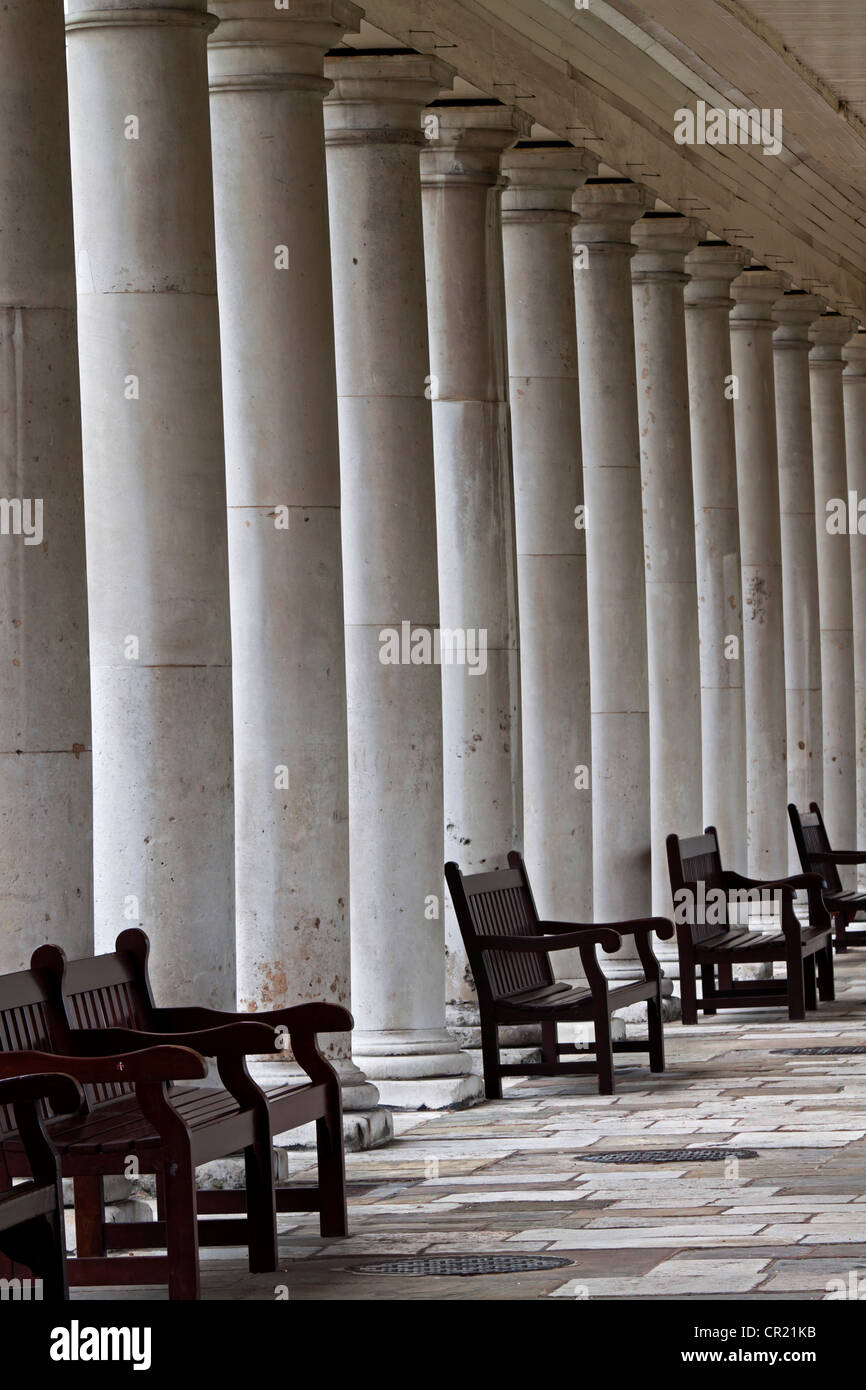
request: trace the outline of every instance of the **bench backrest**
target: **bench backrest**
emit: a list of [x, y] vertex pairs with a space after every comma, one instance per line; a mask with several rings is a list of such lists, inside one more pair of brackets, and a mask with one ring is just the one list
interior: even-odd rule
[[482, 951], [477, 942], [484, 936], [530, 936], [540, 934], [539, 919], [521, 856], [514, 851], [508, 855], [509, 868], [464, 877], [456, 863], [446, 863], [445, 874], [472, 973], [481, 1003], [489, 1003], [508, 998], [538, 987], [554, 983], [554, 976], [547, 951], [526, 952]]
[[843, 888], [837, 866], [829, 861], [813, 862], [810, 856], [830, 851], [831, 848], [819, 805], [812, 801], [809, 812], [801, 814], [792, 802], [788, 807], [790, 821], [798, 854], [803, 872], [817, 872], [821, 874], [825, 886], [829, 891], [838, 892]]
[[[39, 972], [33, 969], [0, 976], [0, 1052], [14, 1052], [32, 1050], [52, 1053], [56, 1051], [48, 982]], [[0, 1139], [16, 1130], [15, 1119], [10, 1107], [0, 1105]]]
[[[118, 935], [115, 952], [69, 961], [57, 946], [45, 946], [35, 953], [30, 964], [39, 966], [48, 978], [53, 1027], [60, 1052], [66, 1050], [68, 1035], [76, 1030], [120, 1027], [149, 1029], [153, 1005], [147, 971], [149, 944], [146, 933], [134, 927]], [[99, 1084], [85, 1088], [92, 1106], [107, 1103], [133, 1092], [134, 1086], [112, 1082]]]
[[674, 919], [680, 936], [684, 927], [688, 930], [694, 943], [716, 936], [730, 925], [720, 852], [715, 827], [709, 826], [703, 835], [681, 838], [674, 834], [668, 836], [666, 842], [671, 889], [674, 902]]

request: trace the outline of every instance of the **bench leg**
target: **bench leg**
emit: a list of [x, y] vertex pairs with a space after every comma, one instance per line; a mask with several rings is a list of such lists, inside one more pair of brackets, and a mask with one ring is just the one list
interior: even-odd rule
[[832, 942], [827, 947], [816, 954], [816, 962], [818, 977], [818, 988], [819, 998], [823, 1001], [831, 1001], [835, 999], [833, 954]]
[[329, 1099], [329, 1112], [327, 1116], [316, 1121], [318, 1178], [320, 1209], [320, 1231], [323, 1236], [341, 1237], [348, 1235], [348, 1221], [345, 1179], [345, 1165], [340, 1091], [338, 1085]]
[[269, 1123], [259, 1123], [255, 1144], [244, 1150], [248, 1236], [248, 1255], [250, 1272], [261, 1273], [276, 1270], [278, 1262], [275, 1199], [273, 1174], [272, 1139]]
[[559, 1059], [557, 1033], [557, 1027], [555, 1023], [541, 1023], [542, 1054], [545, 1063], [556, 1064]]
[[482, 1017], [481, 1028], [482, 1056], [485, 1088], [485, 1095], [487, 1099], [498, 1100], [502, 1098], [502, 1087], [499, 1056], [498, 1029], [495, 1022], [485, 1021]]
[[838, 954], [846, 953], [848, 949], [846, 930], [847, 923], [844, 913], [837, 913], [835, 917], [835, 948]]
[[47, 1302], [60, 1302], [68, 1299], [69, 1293], [64, 1241], [61, 1228], [63, 1204], [59, 1208], [21, 1223], [0, 1233], [0, 1250], [10, 1263], [10, 1278], [22, 1277], [22, 1267], [35, 1280], [41, 1281], [41, 1292], [36, 1296]]
[[804, 960], [804, 982], [805, 1004], [807, 1011], [813, 1011], [817, 1009], [816, 973], [815, 968], [815, 954]]
[[718, 970], [718, 985], [719, 989], [728, 991], [732, 990], [734, 985], [733, 974], [733, 966], [729, 963], [719, 963], [717, 968]]
[[44, 1296], [46, 1301], [64, 1301], [69, 1299], [69, 1292], [65, 1245], [65, 1228], [63, 1208], [62, 1187], [58, 1183], [58, 1206], [46, 1220], [48, 1232], [46, 1255], [42, 1272]]
[[[12, 1181], [7, 1162], [1, 1149], [0, 1152], [0, 1193], [12, 1189]], [[13, 1261], [0, 1248], [0, 1279], [9, 1279], [15, 1277]]]
[[187, 1301], [200, 1299], [200, 1282], [195, 1177], [195, 1171], [188, 1148], [185, 1153], [166, 1156], [165, 1210], [166, 1214], [166, 1241], [169, 1269], [169, 1299], [173, 1301]]
[[693, 963], [680, 962], [681, 1021], [685, 1025], [693, 1025], [698, 1023], [695, 969]]
[[801, 1021], [805, 1019], [805, 992], [804, 963], [801, 950], [798, 944], [788, 952], [786, 961], [787, 981], [788, 1016], [790, 1021]]
[[42, 1280], [44, 1301], [57, 1302], [68, 1300], [69, 1292], [63, 1223], [62, 1190], [59, 1194], [60, 1206], [48, 1215], [34, 1222], [32, 1235], [35, 1239], [33, 1247], [36, 1260], [34, 1271]]
[[610, 1015], [606, 1013], [597, 1014], [594, 1023], [594, 1028], [598, 1074], [598, 1094], [603, 1095], [611, 1095], [615, 1093], [614, 1067]]
[[76, 1256], [86, 1258], [99, 1258], [106, 1254], [104, 1235], [105, 1216], [104, 1207], [103, 1182], [100, 1175], [74, 1178], [74, 1202], [76, 1245]]
[[704, 1001], [703, 1012], [707, 1015], [715, 1015], [717, 1011], [714, 1007], [708, 1006], [709, 997], [715, 990], [715, 967], [711, 964], [705, 964], [700, 967], [702, 991], [702, 998]]
[[661, 995], [660, 990], [653, 998], [647, 1001], [649, 1059], [650, 1071], [654, 1073], [663, 1073], [665, 1068], [664, 1038]]

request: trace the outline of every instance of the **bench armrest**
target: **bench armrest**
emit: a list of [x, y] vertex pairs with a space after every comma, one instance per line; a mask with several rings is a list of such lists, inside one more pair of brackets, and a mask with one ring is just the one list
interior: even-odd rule
[[72, 1077], [57, 1071], [40, 1074], [29, 1074], [0, 1080], [0, 1106], [13, 1106], [32, 1105], [44, 1100], [59, 1114], [79, 1114], [85, 1106], [85, 1096], [80, 1084]]
[[578, 948], [597, 944], [610, 953], [617, 951], [622, 941], [615, 931], [591, 926], [582, 926], [576, 930], [564, 931], [554, 936], [527, 935], [515, 936], [485, 936], [476, 938], [475, 945], [483, 951], [498, 950], [509, 952], [544, 952]]
[[793, 901], [795, 890], [802, 889], [807, 892], [809, 907], [809, 918], [811, 926], [831, 927], [830, 915], [823, 901], [823, 881], [820, 874], [810, 872], [792, 875], [778, 880], [760, 880], [750, 879], [733, 871], [726, 871], [723, 876], [724, 888], [758, 888], [764, 891], [780, 892], [782, 896], [782, 929], [787, 932], [799, 931], [800, 925], [793, 911]]
[[287, 1030], [291, 1035], [343, 1032], [351, 1031], [355, 1023], [350, 1012], [341, 1006], [327, 1002], [312, 1002], [295, 1006], [252, 1014], [218, 1010], [204, 1007], [153, 1008], [150, 1020], [153, 1032], [194, 1030], [199, 1032], [232, 1024], [261, 1025]]
[[[53, 1185], [56, 1205], [60, 1210], [59, 1218], [62, 1223], [61, 1169], [56, 1151], [46, 1131], [46, 1116], [41, 1102], [47, 1102], [55, 1116], [79, 1117], [87, 1112], [87, 1101], [81, 1085], [71, 1076], [58, 1072], [56, 1061], [54, 1069], [40, 1074], [29, 1074], [0, 1080], [0, 1106], [12, 1107], [15, 1124], [30, 1170], [31, 1181], [40, 1186]], [[21, 1189], [13, 1187], [10, 1192], [0, 1193], [0, 1199], [5, 1196], [14, 1201]]]
[[833, 863], [845, 865], [855, 865], [866, 863], [866, 851], [838, 851], [829, 850], [825, 851], [808, 851], [808, 858], [810, 862], [821, 863]]
[[256, 1055], [279, 1051], [274, 1028], [262, 1023], [249, 1021], [242, 1024], [229, 1024], [200, 1031], [179, 1033], [155, 1032], [125, 1028], [87, 1029], [75, 1030], [69, 1035], [78, 1055], [92, 1057], [129, 1052], [139, 1052], [148, 1048], [170, 1046], [191, 1049], [205, 1056], [238, 1055]]
[[82, 1084], [118, 1083], [137, 1084], [154, 1084], [179, 1080], [205, 1079], [208, 1065], [199, 1054], [186, 1047], [161, 1045], [126, 1054], [95, 1058], [59, 1055], [36, 1051], [0, 1052], [0, 1078], [65, 1073]]
[[673, 922], [663, 917], [648, 918], [590, 924], [569, 923], [542, 921], [538, 924], [547, 932], [556, 933], [574, 931], [584, 932], [589, 931], [611, 931], [621, 937], [628, 935], [648, 935], [654, 932], [662, 939], [672, 938], [675, 930]]
[[725, 889], [736, 888], [781, 891], [785, 896], [792, 897], [797, 889], [822, 888], [821, 876], [816, 873], [804, 873], [792, 875], [777, 880], [749, 878], [729, 869], [722, 874]]

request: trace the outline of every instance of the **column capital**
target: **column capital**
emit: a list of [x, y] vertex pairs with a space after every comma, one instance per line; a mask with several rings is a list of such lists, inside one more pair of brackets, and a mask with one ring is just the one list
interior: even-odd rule
[[731, 312], [731, 329], [746, 329], [763, 328], [771, 331], [773, 326], [772, 313], [773, 306], [790, 284], [789, 277], [761, 266], [747, 268], [731, 283], [731, 293], [735, 304]]
[[420, 145], [425, 141], [421, 121], [423, 109], [443, 90], [451, 88], [456, 72], [454, 68], [433, 55], [404, 50], [376, 53], [349, 49], [329, 55], [325, 60], [324, 76], [333, 82], [333, 90], [324, 105], [326, 140], [329, 145], [357, 143], [398, 143]]
[[749, 259], [749, 252], [723, 241], [717, 242], [702, 241], [685, 256], [684, 266], [689, 279], [684, 292], [686, 308], [732, 308], [731, 282], [741, 274]]
[[810, 367], [823, 367], [841, 369], [843, 364], [842, 349], [856, 330], [858, 326], [855, 318], [830, 311], [823, 314], [814, 322], [808, 336], [812, 346], [809, 356]]
[[95, 4], [90, 0], [69, 0], [66, 22], [67, 32], [72, 33], [87, 29], [114, 27], [192, 27], [212, 30], [218, 23], [217, 18], [208, 12], [207, 0], [158, 0], [157, 4], [149, 0], [142, 0], [130, 6], [129, 0], [100, 0]]
[[322, 77], [325, 54], [339, 43], [344, 33], [359, 30], [363, 11], [349, 0], [291, 0], [291, 9], [277, 9], [273, 0], [213, 0], [211, 7], [220, 23], [208, 42], [211, 92], [263, 89], [287, 89], [306, 90], [324, 95], [331, 89], [331, 83]]
[[605, 179], [591, 178], [576, 191], [573, 200], [573, 207], [580, 217], [579, 240], [584, 243], [621, 252], [631, 256], [635, 250], [630, 238], [631, 227], [654, 203], [655, 195], [627, 179]]
[[778, 326], [773, 334], [774, 346], [778, 349], [798, 349], [809, 351], [809, 327], [821, 314], [826, 306], [826, 301], [820, 296], [797, 290], [787, 291], [773, 306], [772, 313], [773, 320]]
[[575, 223], [576, 215], [572, 209], [572, 200], [575, 192], [599, 167], [596, 157], [565, 142], [520, 142], [504, 155], [501, 168], [509, 183], [503, 194], [503, 221], [510, 223], [557, 220]]
[[866, 330], [861, 328], [857, 330], [847, 343], [843, 346], [842, 353], [843, 359], [846, 365], [843, 374], [843, 380], [848, 381], [866, 379]]
[[437, 185], [477, 183], [491, 185], [501, 182], [501, 155], [519, 139], [529, 135], [534, 118], [518, 107], [497, 102], [459, 101], [444, 99], [430, 105], [425, 113], [425, 132], [427, 139], [421, 158], [421, 177], [423, 185]]
[[632, 262], [632, 277], [634, 284], [649, 280], [657, 282], [668, 279], [681, 283], [685, 281], [684, 261], [687, 253], [697, 245], [706, 231], [705, 226], [696, 220], [677, 213], [656, 213], [650, 209], [632, 226], [631, 237], [637, 251]]

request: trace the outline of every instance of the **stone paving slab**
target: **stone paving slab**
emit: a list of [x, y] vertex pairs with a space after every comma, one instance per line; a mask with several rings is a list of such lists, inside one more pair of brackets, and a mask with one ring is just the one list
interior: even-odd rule
[[[314, 1216], [294, 1215], [280, 1218], [281, 1270], [273, 1275], [248, 1275], [241, 1250], [202, 1252], [204, 1298], [219, 1300], [343, 1300], [684, 1299], [813, 1300], [837, 1297], [841, 1286], [866, 1293], [866, 1056], [785, 1057], [778, 1047], [866, 1045], [866, 952], [853, 951], [836, 960], [839, 999], [803, 1025], [789, 1023], [781, 1010], [743, 1011], [687, 1028], [673, 1022], [666, 1028], [668, 1072], [654, 1079], [640, 1066], [618, 1067], [616, 1096], [598, 1097], [592, 1078], [536, 1079], [509, 1084], [503, 1101], [447, 1113], [394, 1113], [395, 1140], [384, 1148], [348, 1155], [351, 1235], [347, 1240], [322, 1239]], [[360, 1265], [390, 1258], [507, 1252], [556, 1254], [572, 1261], [561, 1269], [472, 1278], [360, 1274]], [[593, 1151], [677, 1149], [676, 1162], [621, 1165], [586, 1161]], [[165, 1290], [75, 1290], [74, 1297], [165, 1298]], [[314, 1181], [308, 1151], [288, 1154], [292, 1179]], [[718, 1161], [689, 1161], [689, 1149], [721, 1149]], [[756, 1149], [756, 1158], [734, 1160], [725, 1150]]]

